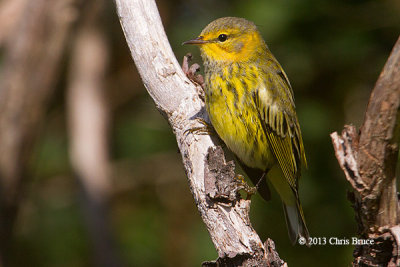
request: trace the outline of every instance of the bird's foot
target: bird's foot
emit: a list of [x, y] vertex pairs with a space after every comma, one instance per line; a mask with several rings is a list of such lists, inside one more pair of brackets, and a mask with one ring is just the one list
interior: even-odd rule
[[202, 118], [196, 118], [195, 120], [199, 123], [203, 125], [204, 126], [196, 127], [192, 128], [185, 131], [184, 134], [193, 133], [191, 134], [202, 135], [215, 135], [215, 131], [212, 125]]
[[189, 65], [193, 57], [190, 52], [184, 56], [182, 65], [182, 69], [186, 76], [192, 81], [204, 88], [204, 79], [202, 75], [196, 73], [200, 71], [200, 65], [196, 63], [195, 63], [190, 66]]
[[200, 65], [196, 63], [195, 63], [190, 66], [189, 66], [191, 59], [192, 61], [192, 57], [191, 53], [189, 53], [184, 56], [182, 64], [182, 69], [186, 76], [193, 82], [197, 85], [200, 85], [202, 89], [201, 92], [198, 92], [200, 97], [204, 100], [204, 79], [202, 75], [197, 73], [200, 71]]
[[243, 190], [245, 191], [247, 195], [246, 200], [250, 200], [253, 194], [254, 195], [257, 191], [257, 186], [253, 187], [248, 185], [246, 181], [245, 180], [243, 175], [237, 174], [235, 177], [236, 183], [238, 187], [239, 190]]

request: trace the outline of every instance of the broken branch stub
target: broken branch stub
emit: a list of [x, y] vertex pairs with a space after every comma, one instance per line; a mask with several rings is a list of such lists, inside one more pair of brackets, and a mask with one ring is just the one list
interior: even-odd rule
[[358, 133], [355, 127], [346, 125], [340, 136], [335, 132], [331, 134], [332, 141], [339, 164], [355, 193], [349, 195], [354, 208], [358, 227], [358, 233], [361, 237], [374, 239], [374, 244], [357, 246], [354, 255], [355, 259], [353, 263], [356, 267], [366, 263], [373, 267], [382, 264], [392, 266], [399, 266], [399, 239], [396, 230], [392, 230], [400, 223], [399, 212], [399, 204], [396, 183], [396, 169], [399, 147], [400, 119], [399, 115], [400, 105], [400, 37], [396, 43], [372, 92], [370, 97], [363, 124]]

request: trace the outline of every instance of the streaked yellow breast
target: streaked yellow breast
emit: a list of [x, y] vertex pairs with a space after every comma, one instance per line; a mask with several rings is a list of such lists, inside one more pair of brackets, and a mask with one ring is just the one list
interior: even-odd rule
[[225, 67], [206, 72], [206, 108], [212, 124], [219, 136], [225, 143], [230, 150], [245, 164], [250, 167], [266, 170], [274, 164], [275, 160], [270, 149], [264, 132], [261, 123], [253, 97], [253, 93], [260, 84], [260, 80], [258, 76], [256, 67], [251, 65], [245, 66], [235, 63]]

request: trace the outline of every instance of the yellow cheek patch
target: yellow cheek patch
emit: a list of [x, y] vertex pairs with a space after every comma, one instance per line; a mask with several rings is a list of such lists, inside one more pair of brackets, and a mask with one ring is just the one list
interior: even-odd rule
[[[245, 34], [239, 37], [231, 37], [231, 40], [228, 34], [228, 40], [225, 42], [212, 42], [205, 44], [201, 46], [202, 51], [210, 60], [215, 61], [242, 62], [247, 61], [252, 55], [253, 57], [255, 51], [260, 47], [260, 43], [262, 40], [260, 36], [257, 32], [252, 32], [254, 33]], [[205, 40], [209, 40], [216, 39], [208, 36], [204, 36]]]

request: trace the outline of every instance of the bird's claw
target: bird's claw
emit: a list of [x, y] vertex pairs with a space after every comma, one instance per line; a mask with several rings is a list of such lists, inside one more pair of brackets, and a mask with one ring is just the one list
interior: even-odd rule
[[245, 180], [243, 175], [238, 174], [235, 176], [235, 180], [238, 187], [238, 190], [243, 190], [245, 191], [247, 195], [246, 200], [250, 200], [253, 194], [254, 195], [257, 191], [257, 187], [255, 186], [253, 187], [248, 185]]
[[189, 65], [189, 64], [193, 57], [192, 57], [191, 53], [189, 53], [184, 56], [182, 64], [182, 69], [184, 73], [190, 80], [196, 84], [201, 86], [202, 90], [199, 94], [204, 101], [204, 79], [202, 75], [197, 73], [200, 71], [200, 65], [196, 63], [195, 63], [190, 66]]
[[211, 124], [202, 118], [196, 118], [195, 120], [199, 123], [203, 125], [204, 126], [199, 127], [195, 127], [187, 130], [183, 133], [185, 134], [192, 133], [192, 134], [201, 135], [211, 135], [215, 134], [215, 131]]

